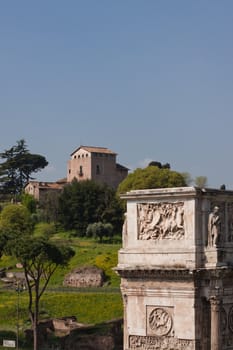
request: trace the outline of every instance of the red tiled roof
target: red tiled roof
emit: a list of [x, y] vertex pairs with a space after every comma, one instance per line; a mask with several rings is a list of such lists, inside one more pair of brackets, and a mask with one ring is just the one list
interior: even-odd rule
[[61, 184], [49, 182], [39, 182], [39, 187], [40, 189], [44, 188], [49, 189], [61, 189], [64, 187]]
[[98, 153], [111, 154], [115, 155], [118, 154], [114, 152], [107, 148], [103, 147], [86, 146], [81, 146], [76, 149], [76, 150], [71, 153], [71, 156], [78, 151], [78, 150], [83, 149], [91, 153]]
[[26, 185], [25, 187], [31, 184], [32, 185], [33, 185], [41, 189], [62, 189], [63, 187], [64, 186], [60, 183], [54, 182], [36, 181], [29, 181]]

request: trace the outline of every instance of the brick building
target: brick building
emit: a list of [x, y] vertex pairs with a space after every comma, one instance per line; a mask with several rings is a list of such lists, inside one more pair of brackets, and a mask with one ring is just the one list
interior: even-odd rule
[[128, 168], [121, 165], [116, 162], [116, 156], [118, 155], [107, 148], [102, 147], [80, 146], [71, 154], [71, 158], [68, 162], [67, 173], [67, 182], [71, 182], [75, 177], [79, 181], [90, 179], [99, 183], [104, 183], [108, 185], [113, 188], [117, 188], [120, 182], [122, 182], [128, 174]]
[[43, 200], [43, 198], [45, 198], [48, 193], [61, 191], [66, 183], [67, 183], [66, 178], [65, 179], [55, 182], [47, 182], [33, 181], [29, 181], [25, 187], [24, 191], [29, 194], [33, 196], [36, 200]]
[[115, 189], [118, 187], [119, 183], [123, 181], [128, 174], [128, 168], [121, 165], [116, 162], [117, 154], [107, 148], [101, 147], [85, 146], [81, 146], [71, 153], [67, 166], [67, 177], [61, 180], [54, 182], [49, 182], [29, 181], [25, 188], [25, 192], [34, 196], [36, 200], [41, 200], [45, 195], [46, 193], [54, 191], [61, 191], [65, 184], [70, 183], [75, 177], [78, 181], [91, 180], [105, 184]]

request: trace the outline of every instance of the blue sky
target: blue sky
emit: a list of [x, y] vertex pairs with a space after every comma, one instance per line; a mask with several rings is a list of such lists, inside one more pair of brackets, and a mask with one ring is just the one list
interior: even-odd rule
[[208, 186], [217, 188], [224, 182], [228, 189], [233, 189], [233, 0], [197, 0], [69, 0], [11, 1], [0, 1], [0, 152], [13, 146], [17, 140], [24, 138], [31, 152], [44, 155], [49, 163], [48, 167], [36, 175], [38, 180], [53, 181], [66, 176], [66, 166], [71, 153], [81, 145], [108, 147], [117, 153], [117, 161], [133, 170], [138, 167], [143, 167], [153, 160], [171, 164], [173, 170], [190, 173], [193, 177], [201, 175], [208, 176]]

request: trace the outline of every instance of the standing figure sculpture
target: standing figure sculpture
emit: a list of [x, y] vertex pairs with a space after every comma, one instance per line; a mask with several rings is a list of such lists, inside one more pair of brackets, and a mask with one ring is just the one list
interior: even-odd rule
[[215, 206], [213, 210], [209, 215], [208, 228], [209, 246], [213, 246], [216, 247], [219, 241], [219, 239], [221, 228], [221, 223], [219, 213], [219, 207], [217, 206]]

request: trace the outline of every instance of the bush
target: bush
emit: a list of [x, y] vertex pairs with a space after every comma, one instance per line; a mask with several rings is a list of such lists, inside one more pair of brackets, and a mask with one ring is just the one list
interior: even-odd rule
[[100, 242], [102, 242], [104, 236], [111, 239], [113, 235], [113, 227], [111, 223], [107, 223], [105, 224], [100, 222], [96, 222], [98, 223], [89, 224], [87, 228], [86, 233], [87, 237], [90, 237], [99, 238]]
[[36, 236], [41, 236], [48, 237], [48, 238], [52, 235], [56, 233], [56, 227], [54, 223], [40, 223], [36, 225], [34, 232]]

